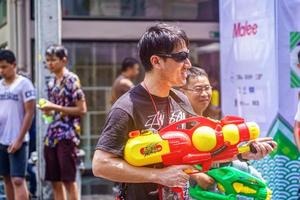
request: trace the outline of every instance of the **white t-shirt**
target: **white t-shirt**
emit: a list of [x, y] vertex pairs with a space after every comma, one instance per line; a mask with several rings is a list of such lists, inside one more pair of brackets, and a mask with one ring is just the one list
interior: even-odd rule
[[[5, 85], [4, 79], [0, 80], [0, 144], [7, 145], [11, 144], [18, 136], [22, 125], [25, 113], [24, 107], [24, 103], [28, 101], [36, 98], [35, 90], [30, 80], [22, 76], [18, 76], [16, 80], [10, 85]], [[24, 141], [30, 140], [27, 132]]]

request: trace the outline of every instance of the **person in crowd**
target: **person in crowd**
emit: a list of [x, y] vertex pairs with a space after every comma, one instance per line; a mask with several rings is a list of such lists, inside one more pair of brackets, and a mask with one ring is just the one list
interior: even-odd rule
[[52, 116], [52, 120], [48, 127], [45, 139], [44, 154], [46, 167], [45, 174], [45, 180], [51, 181], [55, 200], [62, 200], [66, 199], [66, 191], [69, 200], [78, 200], [78, 190], [76, 182], [76, 148], [79, 144], [80, 140], [80, 118], [86, 113], [87, 109], [85, 98], [78, 76], [67, 69], [68, 57], [67, 49], [61, 45], [51, 45], [46, 51], [46, 61], [48, 68], [54, 75], [48, 82], [48, 101], [39, 108], [43, 111], [45, 115]]
[[116, 79], [113, 84], [112, 88], [111, 103], [112, 104], [121, 96], [129, 90], [134, 86], [133, 80], [139, 75], [139, 67], [140, 69], [139, 63], [136, 59], [129, 57], [128, 57], [123, 60], [121, 69], [121, 73]]
[[16, 69], [16, 59], [14, 53], [9, 50], [0, 50], [0, 75], [3, 79], [0, 80], [0, 153], [0, 176], [3, 176], [6, 195], [8, 200], [25, 200], [30, 198], [26, 184], [25, 177], [28, 155], [28, 146], [29, 136], [28, 131], [32, 123], [32, 120], [34, 115], [36, 94], [32, 82], [27, 78], [17, 74]]
[[[196, 67], [192, 67], [188, 70], [188, 74], [186, 84], [180, 88], [183, 92], [188, 98], [192, 106], [195, 113], [199, 116], [204, 116], [205, 110], [209, 107], [212, 97], [212, 87], [209, 80], [208, 75], [202, 68]], [[235, 160], [231, 162], [223, 163], [219, 164], [219, 163], [215, 164], [214, 167], [227, 166], [232, 166], [241, 170], [249, 173], [257, 177], [262, 179], [261, 175], [256, 169], [251, 166], [243, 159], [239, 160]], [[201, 187], [206, 189], [211, 187], [214, 183], [213, 179], [204, 173], [200, 173], [195, 180]], [[265, 153], [262, 157], [266, 156], [268, 152], [263, 152]], [[259, 159], [260, 157], [256, 157]]]

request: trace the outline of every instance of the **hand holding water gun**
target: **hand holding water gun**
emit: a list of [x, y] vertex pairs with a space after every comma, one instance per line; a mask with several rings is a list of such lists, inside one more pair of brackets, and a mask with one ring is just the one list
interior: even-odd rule
[[224, 167], [220, 168], [213, 169], [208, 171], [207, 174], [215, 180], [217, 184], [218, 190], [222, 193], [218, 193], [211, 191], [205, 190], [198, 185], [189, 189], [190, 196], [196, 200], [238, 200], [237, 195], [254, 198], [254, 200], [270, 200], [271, 198], [272, 191], [269, 189], [264, 181], [250, 174], [237, 169], [233, 167]]

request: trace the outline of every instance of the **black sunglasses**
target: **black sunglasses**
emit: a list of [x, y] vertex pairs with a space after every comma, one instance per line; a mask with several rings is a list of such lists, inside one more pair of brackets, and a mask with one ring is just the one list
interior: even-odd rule
[[183, 51], [182, 52], [167, 54], [155, 54], [158, 56], [164, 57], [171, 58], [175, 61], [178, 62], [182, 62], [186, 60], [189, 56], [189, 52]]

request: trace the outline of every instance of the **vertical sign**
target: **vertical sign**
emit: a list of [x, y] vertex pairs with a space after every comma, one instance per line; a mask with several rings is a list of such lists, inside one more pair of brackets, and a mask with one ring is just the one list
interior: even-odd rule
[[296, 112], [298, 98], [296, 89], [292, 89], [300, 86], [300, 71], [298, 58], [300, 35], [300, 24], [297, 20], [300, 16], [300, 5], [298, 0], [277, 0], [273, 1], [265, 0], [249, 0], [245, 1], [233, 0], [220, 0], [221, 63], [222, 105], [223, 114], [235, 114], [243, 117], [247, 120], [255, 121], [261, 126], [261, 136], [272, 136], [278, 144], [278, 148], [269, 156], [253, 164], [262, 174], [267, 181], [269, 186], [273, 191], [273, 200], [298, 200], [298, 196], [300, 169], [299, 152], [296, 147], [293, 138], [293, 131], [292, 126], [294, 122], [293, 118]]
[[266, 135], [271, 124], [272, 124], [277, 112], [274, 108], [278, 108], [278, 95], [277, 84], [275, 80], [277, 74], [275, 64], [275, 30], [274, 1], [260, 0], [249, 0], [245, 1], [231, 0], [220, 1], [221, 51], [221, 74], [222, 96], [222, 109], [224, 114], [233, 114], [241, 116], [250, 121], [256, 121], [260, 125], [262, 134]]

